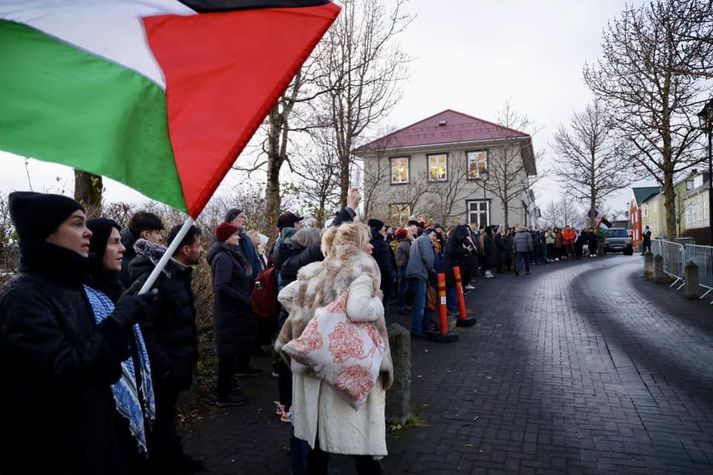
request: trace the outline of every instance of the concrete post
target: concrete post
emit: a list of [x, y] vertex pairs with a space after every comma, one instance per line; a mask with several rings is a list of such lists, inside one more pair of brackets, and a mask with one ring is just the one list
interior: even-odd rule
[[684, 294], [685, 298], [690, 299], [699, 299], [699, 279], [698, 266], [694, 262], [690, 261], [685, 266], [684, 271], [685, 283], [684, 290]]
[[644, 262], [644, 275], [645, 279], [652, 281], [654, 280], [654, 255], [650, 252], [646, 252], [644, 256], [645, 257]]
[[409, 331], [399, 324], [393, 323], [388, 328], [389, 341], [394, 373], [394, 381], [392, 386], [386, 394], [386, 419], [388, 423], [397, 424], [404, 424], [411, 416], [411, 367], [410, 344], [410, 335]]
[[662, 255], [656, 255], [654, 258], [654, 278], [655, 282], [660, 283], [666, 283], [666, 276], [664, 272], [663, 259]]

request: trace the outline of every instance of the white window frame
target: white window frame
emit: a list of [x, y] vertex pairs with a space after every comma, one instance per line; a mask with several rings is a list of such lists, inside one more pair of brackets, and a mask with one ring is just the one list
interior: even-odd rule
[[[468, 224], [470, 225], [475, 229], [479, 228], [481, 225], [486, 226], [490, 225], [491, 220], [491, 216], [490, 199], [474, 199], [472, 200], [466, 200], [466, 215]], [[485, 224], [479, 222], [480, 218], [483, 213], [482, 206], [483, 202], [485, 205]], [[472, 213], [477, 214], [477, 222], [472, 222], [471, 215]], [[477, 204], [477, 210], [471, 210], [471, 204]]]
[[[488, 168], [488, 150], [475, 150], [466, 152], [466, 164], [467, 168], [466, 172], [468, 180], [478, 180], [482, 171], [487, 172]], [[476, 165], [473, 169], [470, 164], [474, 161]], [[475, 171], [475, 174], [471, 174], [471, 171]]]
[[[390, 169], [390, 183], [393, 185], [402, 184], [406, 184], [410, 183], [410, 157], [404, 156], [406, 157], [390, 157], [389, 161]], [[394, 172], [394, 167], [396, 163], [405, 161], [406, 180], [395, 180], [396, 175]]]
[[643, 215], [643, 217], [648, 217], [649, 215], [649, 210], [648, 205], [644, 204], [642, 209]]
[[[431, 154], [427, 155], [428, 177], [428, 182], [444, 182], [448, 180], [448, 153], [440, 153], [438, 154]], [[442, 159], [443, 171], [443, 178], [433, 178], [432, 170], [434, 167], [431, 162], [432, 159], [438, 159], [440, 162]], [[440, 163], [435, 165], [435, 167], [440, 167]]]

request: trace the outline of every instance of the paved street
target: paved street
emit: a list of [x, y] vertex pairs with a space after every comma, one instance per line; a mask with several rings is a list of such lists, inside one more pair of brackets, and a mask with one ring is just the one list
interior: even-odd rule
[[[586, 473], [609, 472], [632, 473], [713, 473], [713, 307], [702, 302], [683, 300], [682, 293], [642, 280], [643, 257], [616, 256], [534, 267], [532, 275], [515, 278], [512, 274], [477, 283], [477, 289], [469, 295], [470, 305], [478, 314], [478, 325], [461, 331], [460, 341], [449, 345], [416, 340], [413, 345], [413, 406], [418, 420], [417, 426], [388, 432], [389, 457], [384, 460], [387, 473], [453, 474], [458, 473]], [[252, 404], [230, 409], [197, 427], [186, 439], [187, 450], [205, 459], [211, 474], [289, 474], [290, 458], [286, 449], [289, 428], [272, 413], [271, 401], [276, 397], [276, 379], [265, 376], [243, 382]], [[348, 457], [335, 457], [334, 474], [355, 474]], [[256, 362], [268, 372], [270, 359], [264, 357]]]

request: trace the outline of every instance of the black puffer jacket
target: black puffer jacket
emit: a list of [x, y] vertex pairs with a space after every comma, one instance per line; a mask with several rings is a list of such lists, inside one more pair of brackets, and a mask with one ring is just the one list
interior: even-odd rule
[[444, 255], [444, 266], [446, 277], [446, 285], [449, 287], [455, 287], [455, 281], [453, 269], [454, 266], [459, 266], [462, 274], [463, 273], [468, 252], [466, 246], [466, 241], [468, 234], [468, 228], [464, 225], [458, 225], [452, 232], [446, 243]]
[[324, 260], [324, 256], [321, 251], [320, 243], [316, 243], [310, 246], [306, 247], [292, 241], [289, 244], [292, 249], [289, 256], [284, 261], [280, 271], [283, 287], [296, 280], [298, 271], [303, 267], [310, 263]]
[[388, 287], [392, 285], [397, 276], [394, 255], [388, 243], [382, 235], [377, 230], [372, 230], [372, 236], [371, 243], [373, 247], [373, 251], [372, 255], [378, 265], [381, 275], [381, 290], [385, 291]]
[[234, 248], [217, 241], [210, 249], [207, 258], [212, 270], [214, 301], [213, 309], [215, 338], [218, 358], [227, 358], [242, 353], [250, 353], [256, 348], [257, 321], [253, 312], [251, 297], [253, 286], [253, 280], [247, 272], [249, 266], [246, 259]]
[[45, 243], [35, 243], [30, 250], [24, 247], [20, 273], [0, 289], [0, 414], [0, 474], [37, 473], [68, 474], [125, 474], [124, 456], [118, 449], [118, 419], [111, 388], [121, 375], [120, 362], [129, 356], [128, 339], [114, 319], [105, 319], [100, 326], [96, 324], [82, 286], [89, 265], [76, 262], [82, 257], [74, 252]]
[[[197, 359], [197, 332], [195, 320], [196, 315], [193, 292], [191, 287], [193, 270], [171, 259], [153, 286], [159, 291], [158, 301], [146, 319], [140, 326], [146, 343], [151, 363], [152, 376], [155, 383], [172, 385], [178, 390], [184, 390], [190, 387]], [[135, 288], [139, 287], [148, 277], [165, 250], [163, 246], [141, 239], [134, 244], [138, 256], [130, 263], [129, 270], [131, 279]]]

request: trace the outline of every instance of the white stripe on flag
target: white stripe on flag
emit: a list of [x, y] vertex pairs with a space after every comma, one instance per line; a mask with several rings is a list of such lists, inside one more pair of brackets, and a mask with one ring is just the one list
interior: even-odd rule
[[196, 13], [186, 6], [175, 0], [0, 0], [0, 19], [10, 20], [30, 26], [84, 50], [142, 74], [165, 89], [165, 78], [148, 45], [144, 28], [141, 21], [141, 17], [168, 14], [190, 15]]

